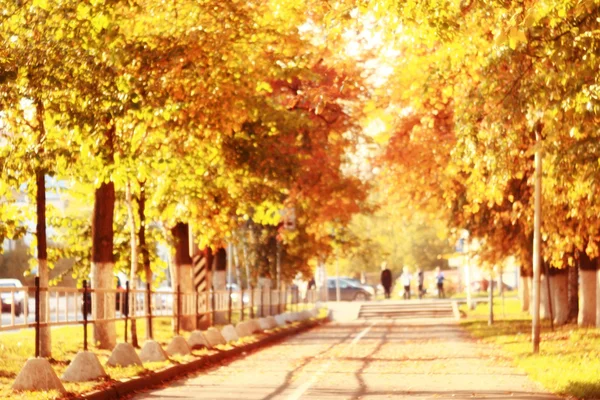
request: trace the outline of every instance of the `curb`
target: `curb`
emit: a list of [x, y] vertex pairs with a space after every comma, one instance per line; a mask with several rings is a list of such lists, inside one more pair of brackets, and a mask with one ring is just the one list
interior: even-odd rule
[[198, 359], [187, 363], [174, 365], [159, 371], [151, 371], [147, 374], [139, 377], [135, 377], [125, 381], [118, 381], [108, 388], [84, 394], [75, 398], [90, 400], [108, 400], [123, 397], [137, 391], [158, 386], [164, 382], [193, 372], [197, 372], [203, 369], [211, 366], [219, 362], [239, 355], [248, 352], [257, 350], [267, 345], [276, 343], [288, 337], [308, 330], [328, 321], [325, 317], [317, 320], [307, 322], [295, 327], [281, 331], [266, 337], [256, 342], [202, 357]]

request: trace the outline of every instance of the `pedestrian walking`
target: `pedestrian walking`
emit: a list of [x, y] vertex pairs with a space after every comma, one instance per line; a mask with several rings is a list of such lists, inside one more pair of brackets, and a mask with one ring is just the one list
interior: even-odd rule
[[438, 297], [441, 298], [445, 298], [444, 285], [444, 280], [445, 278], [443, 273], [438, 266], [436, 269], [436, 278], [438, 293]]
[[383, 262], [381, 266], [381, 276], [380, 278], [382, 287], [384, 288], [385, 298], [388, 299], [390, 298], [390, 294], [392, 282], [392, 276], [391, 272], [387, 267], [387, 263]]
[[410, 285], [412, 277], [408, 269], [409, 268], [405, 266], [404, 268], [403, 266], [403, 271], [400, 277], [400, 280], [404, 290], [403, 294], [403, 298], [406, 299], [410, 299], [411, 295], [410, 290]]
[[418, 269], [417, 275], [418, 285], [418, 297], [420, 300], [423, 296], [425, 292], [424, 289], [424, 272], [420, 266]]

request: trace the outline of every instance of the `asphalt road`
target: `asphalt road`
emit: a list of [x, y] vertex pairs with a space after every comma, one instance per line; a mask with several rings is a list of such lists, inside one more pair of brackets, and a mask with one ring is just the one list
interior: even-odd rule
[[283, 342], [186, 379], [169, 383], [165, 388], [137, 394], [135, 399], [285, 399], [289, 400], [308, 399], [527, 399], [541, 400], [558, 398], [543, 392], [541, 387], [529, 380], [526, 375], [517, 371], [492, 348], [475, 342], [467, 337], [454, 320], [446, 319], [398, 320], [383, 319], [328, 324], [288, 339]]

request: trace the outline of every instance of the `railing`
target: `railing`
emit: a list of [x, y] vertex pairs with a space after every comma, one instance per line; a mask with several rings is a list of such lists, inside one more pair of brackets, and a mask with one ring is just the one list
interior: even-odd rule
[[[234, 323], [246, 319], [311, 308], [317, 300], [317, 293], [313, 290], [302, 292], [294, 287], [283, 290], [247, 289], [231, 290], [210, 290], [206, 292], [158, 291], [138, 289], [130, 289], [128, 281], [125, 288], [115, 289], [90, 289], [85, 281], [83, 288], [50, 287], [46, 289], [39, 287], [39, 282], [36, 277], [36, 285], [32, 287], [0, 288], [3, 312], [0, 316], [0, 331], [28, 328], [35, 328], [38, 335], [40, 327], [84, 324], [84, 346], [87, 347], [87, 324], [122, 320], [147, 319], [150, 330], [149, 334], [152, 338], [152, 320], [156, 318], [172, 318], [178, 332], [184, 319], [196, 328], [202, 320], [205, 325]], [[48, 321], [39, 320], [42, 314], [37, 308], [46, 306]], [[101, 304], [99, 310], [96, 301]], [[5, 308], [9, 314], [4, 313]]]

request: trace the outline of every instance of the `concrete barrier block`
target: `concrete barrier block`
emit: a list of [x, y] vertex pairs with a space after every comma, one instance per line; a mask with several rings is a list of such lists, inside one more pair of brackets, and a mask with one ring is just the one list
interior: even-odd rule
[[66, 393], [66, 391], [60, 380], [54, 371], [48, 360], [41, 358], [29, 358], [17, 376], [12, 386], [13, 391], [43, 391], [56, 390], [61, 393]]
[[285, 326], [287, 322], [285, 315], [281, 314], [274, 316], [277, 326]]
[[107, 365], [114, 367], [118, 366], [125, 367], [133, 365], [137, 365], [142, 366], [142, 362], [139, 357], [132, 345], [128, 343], [118, 343], [115, 347], [112, 353], [107, 362]]
[[106, 377], [107, 375], [96, 355], [92, 352], [88, 351], [79, 351], [76, 355], [62, 375], [61, 380], [67, 382], [80, 382], [91, 381]]
[[196, 330], [191, 333], [189, 338], [188, 339], [188, 344], [191, 349], [208, 348], [212, 347], [205, 336], [203, 332], [199, 330]]
[[247, 321], [242, 321], [237, 324], [235, 328], [236, 332], [237, 333], [239, 337], [244, 337], [251, 336], [252, 332], [250, 327]]
[[252, 334], [260, 332], [264, 330], [257, 319], [251, 319], [253, 320], [249, 320], [248, 323], [250, 330]]
[[226, 340], [218, 329], [213, 327], [209, 327], [205, 333], [205, 337], [211, 347], [213, 347], [217, 345], [226, 344], [227, 342]]
[[261, 330], [265, 330], [272, 329], [272, 326], [268, 318], [260, 318], [258, 321]]
[[142, 362], [160, 362], [165, 361], [169, 358], [167, 354], [159, 343], [153, 340], [147, 340], [144, 344], [140, 352], [140, 358]]
[[166, 351], [169, 356], [180, 355], [187, 355], [191, 353], [190, 347], [184, 337], [180, 336], [175, 336], [171, 341], [167, 347]]
[[227, 342], [231, 342], [239, 340], [239, 337], [233, 325], [227, 325], [222, 328], [221, 333]]
[[307, 310], [305, 310], [300, 313], [301, 319], [302, 320], [307, 320], [312, 318], [313, 316], [311, 312]]
[[278, 325], [278, 324], [274, 316], [268, 316], [266, 318], [269, 324], [269, 329], [273, 329], [277, 327]]

